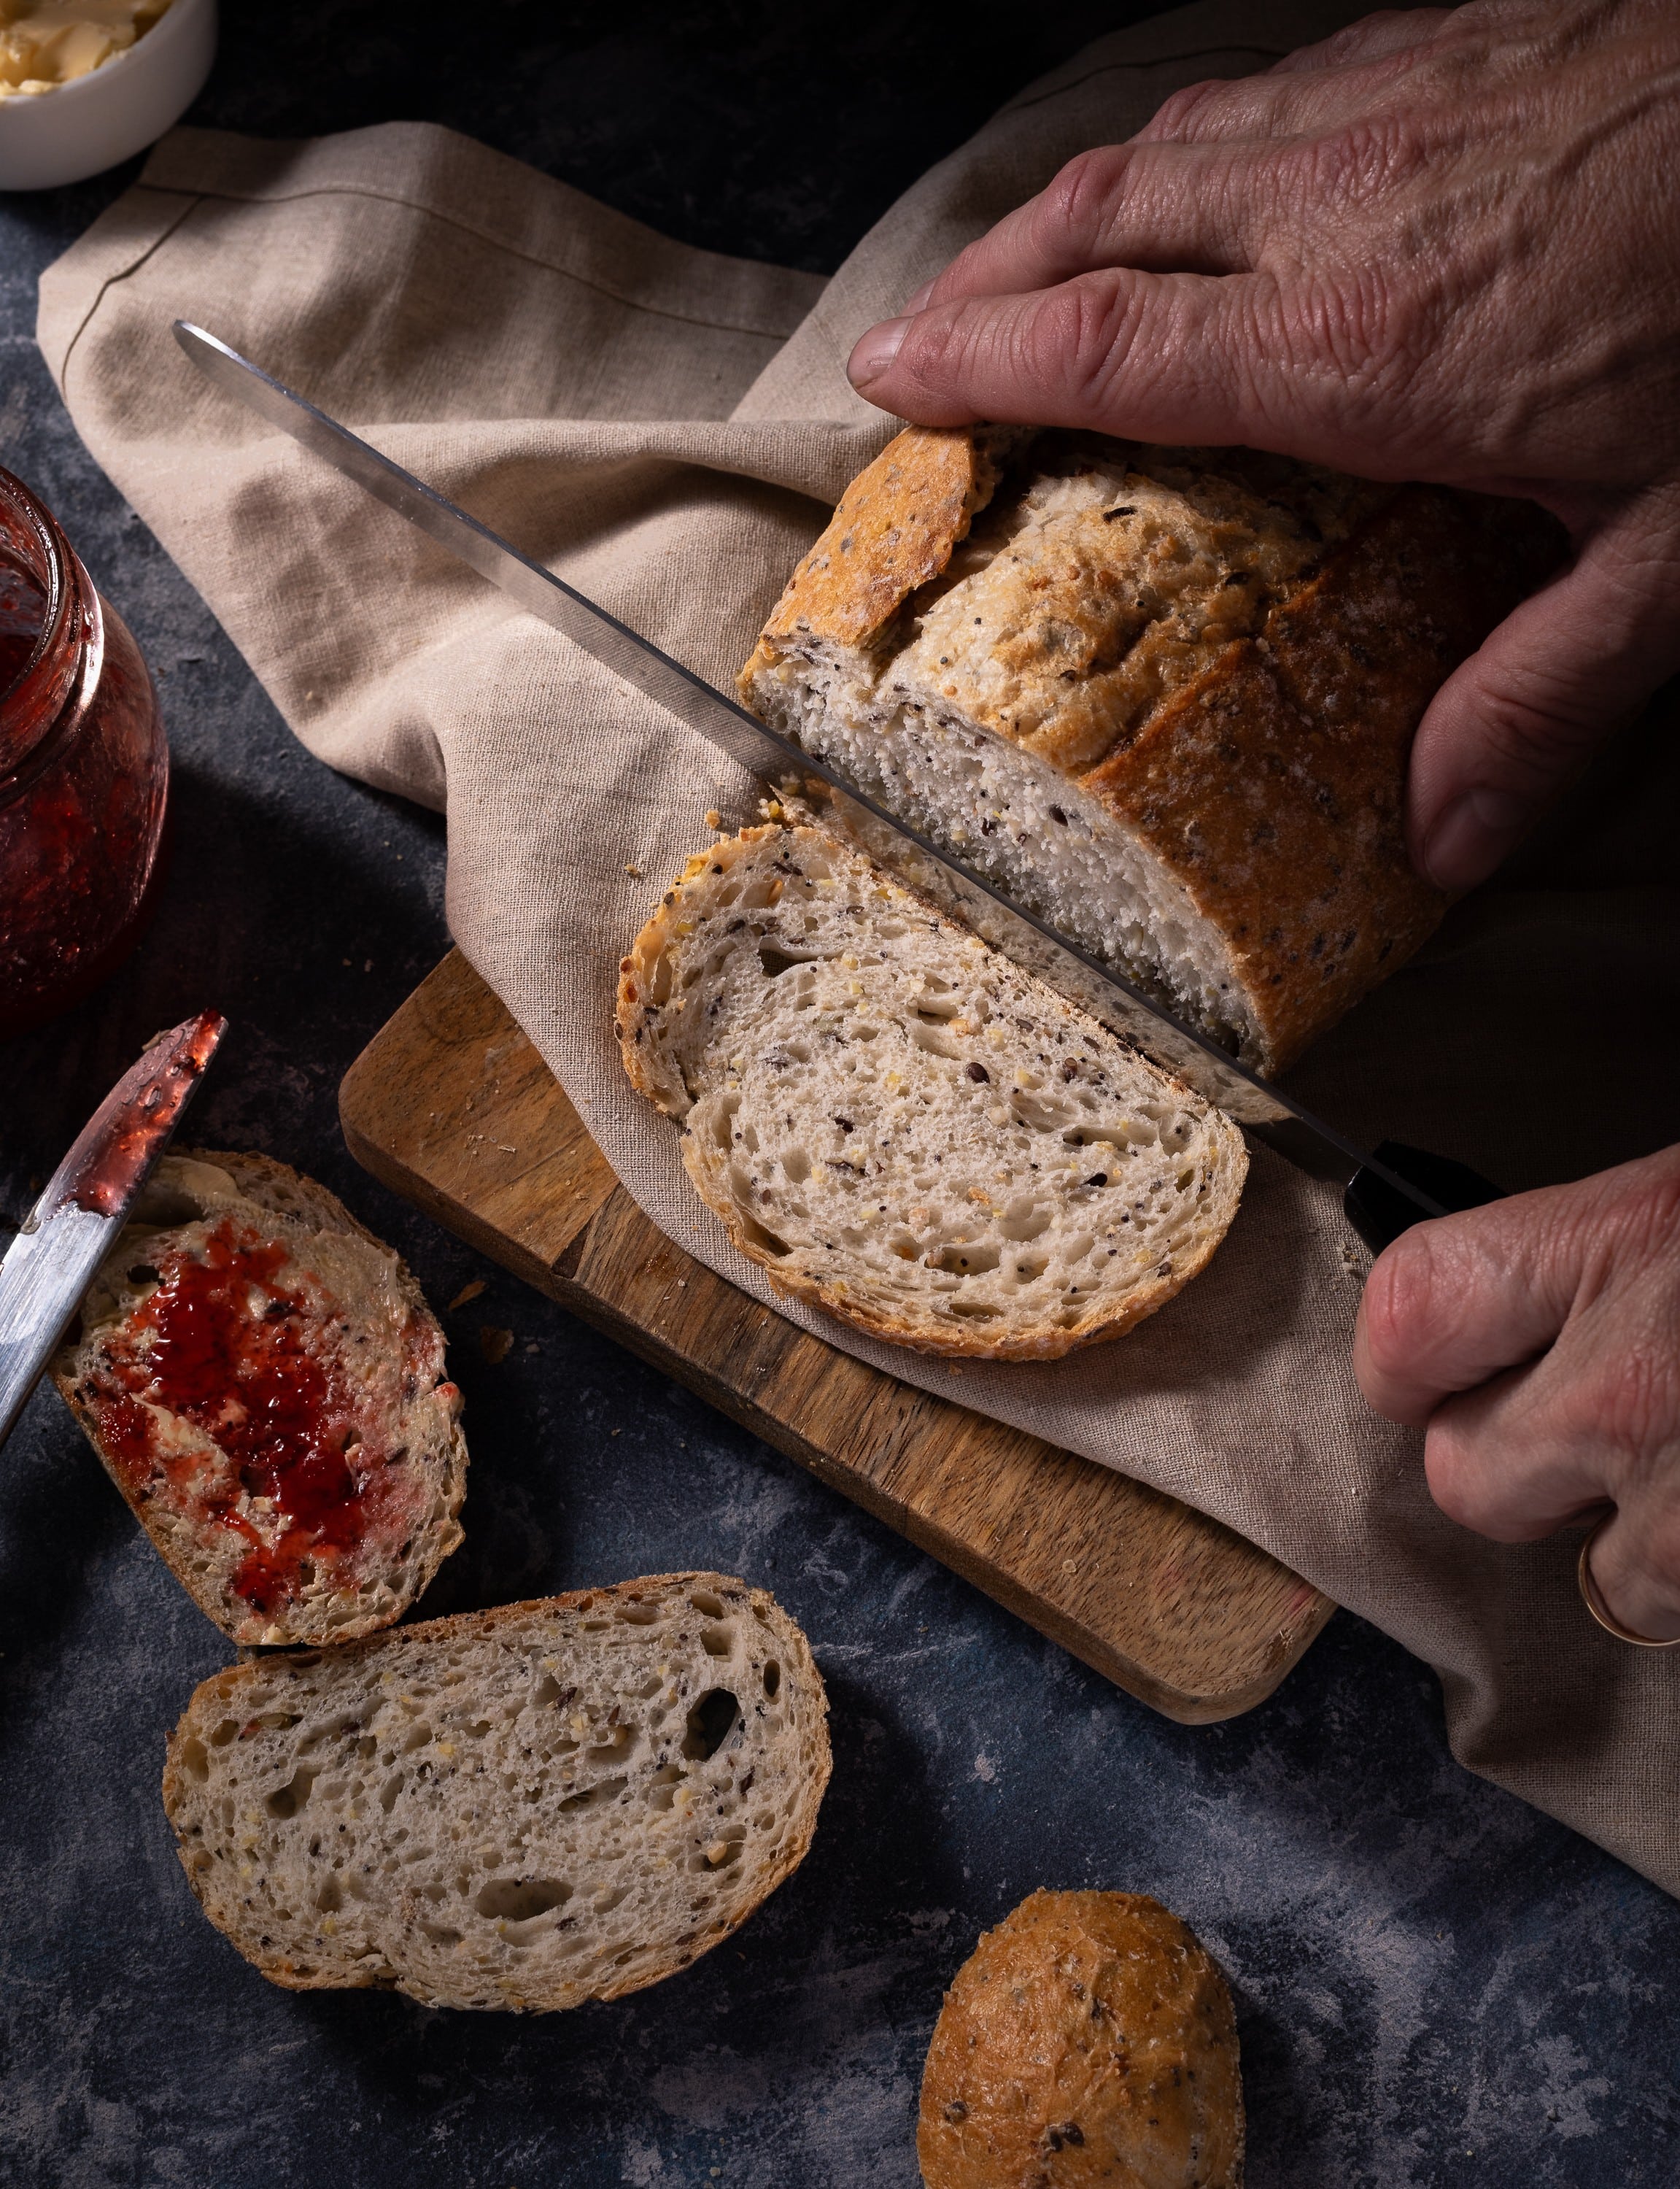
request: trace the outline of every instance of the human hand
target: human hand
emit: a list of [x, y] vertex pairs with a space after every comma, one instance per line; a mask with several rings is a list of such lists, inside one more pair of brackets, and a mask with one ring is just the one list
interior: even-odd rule
[[930, 426], [991, 420], [1094, 428], [1149, 442], [1249, 444], [1384, 479], [1418, 478], [1537, 500], [1570, 527], [1575, 559], [1449, 678], [1423, 718], [1412, 755], [1407, 826], [1413, 863], [1443, 889], [1463, 890], [1491, 873], [1590, 754], [1680, 663], [1680, 13], [1669, 0], [1483, 0], [1457, 9], [1379, 14], [1254, 78], [1202, 83], [1175, 95], [1137, 139], [1081, 156], [856, 346], [848, 370], [870, 401]]
[[1355, 1370], [1369, 1404], [1394, 1420], [1425, 1428], [1425, 1471], [1435, 1501], [1454, 1519], [1498, 1541], [1531, 1541], [1611, 1504], [1615, 1513], [1593, 1546], [1593, 1575], [1612, 1615], [1636, 1633], [1658, 1640], [1680, 1636], [1680, 1146], [1565, 1186], [1536, 1191], [1414, 1227], [1389, 1247], [1371, 1269], [1356, 1328]]

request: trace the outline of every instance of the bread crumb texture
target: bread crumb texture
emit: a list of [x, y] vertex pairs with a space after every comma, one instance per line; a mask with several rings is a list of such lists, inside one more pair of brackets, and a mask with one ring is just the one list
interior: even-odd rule
[[406, 1267], [319, 1184], [262, 1157], [181, 1151], [163, 1157], [83, 1302], [79, 1334], [54, 1360], [54, 1380], [132, 1511], [199, 1607], [237, 1643], [283, 1644], [359, 1637], [399, 1618], [459, 1542], [467, 1460], [458, 1388], [445, 1377], [443, 1333]]
[[1167, 449], [1055, 432], [988, 442], [986, 434], [910, 428], [861, 475], [786, 589], [740, 681], [747, 704], [909, 821], [1260, 1069], [1276, 1070], [1418, 946], [1440, 918], [1446, 900], [1412, 872], [1404, 843], [1404, 783], [1411, 740], [1432, 693], [1559, 557], [1561, 530], [1532, 506], [1422, 487], [1380, 485], [1246, 450]]
[[268, 1657], [217, 1674], [198, 1688], [170, 1741], [162, 1795], [189, 1881], [211, 1920], [268, 1978], [290, 1988], [385, 1986], [437, 2006], [545, 2011], [622, 1995], [675, 1972], [725, 1937], [798, 1865], [809, 1847], [831, 1768], [824, 1688], [804, 1635], [767, 1593], [725, 1575], [696, 1573], [656, 1577], [423, 1624], [328, 1651]]
[[1119, 1892], [1038, 1891], [982, 1938], [947, 1993], [924, 2066], [916, 2141], [927, 2189], [1241, 2189], [1245, 2131], [1237, 2040], [1230, 1994], [1221, 1971], [1186, 1925], [1152, 1898]]
[[933, 1354], [1005, 1360], [1047, 1358], [1119, 1334], [1164, 1303], [1207, 1263], [1236, 1213], [1248, 1162], [1241, 1135], [1219, 1112], [1026, 971], [853, 850], [815, 828], [752, 829], [692, 859], [622, 963], [617, 1020], [626, 1069], [640, 1089], [684, 1125], [683, 1158], [696, 1186], [739, 1246], [783, 1288], [876, 1335]]

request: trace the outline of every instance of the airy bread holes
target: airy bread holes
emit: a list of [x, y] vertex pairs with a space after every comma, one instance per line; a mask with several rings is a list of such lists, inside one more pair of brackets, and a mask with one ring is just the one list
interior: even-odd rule
[[724, 1688], [712, 1688], [702, 1694], [689, 1710], [682, 1752], [686, 1760], [708, 1762], [724, 1745], [741, 1720], [741, 1709], [736, 1695]]
[[568, 1797], [557, 1805], [561, 1813], [572, 1813], [604, 1807], [617, 1798], [624, 1790], [628, 1783], [627, 1776], [619, 1775], [603, 1779], [594, 1786]]
[[269, 1795], [265, 1805], [270, 1815], [280, 1820], [289, 1819], [306, 1805], [318, 1773], [301, 1767], [294, 1772], [291, 1779]]
[[486, 1883], [476, 1895], [473, 1904], [477, 1913], [488, 1920], [512, 1924], [525, 1924], [563, 1905], [573, 1896], [571, 1885], [553, 1880], [493, 1879]]
[[788, 954], [766, 942], [760, 942], [758, 953], [765, 977], [774, 980], [790, 970], [810, 961]]

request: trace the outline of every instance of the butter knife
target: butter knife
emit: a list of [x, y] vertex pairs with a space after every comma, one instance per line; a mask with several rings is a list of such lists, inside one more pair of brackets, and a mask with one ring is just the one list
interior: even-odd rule
[[3, 1443], [193, 1094], [225, 1031], [226, 1020], [216, 1011], [205, 1011], [158, 1038], [113, 1088], [65, 1156], [0, 1261], [0, 1445]]

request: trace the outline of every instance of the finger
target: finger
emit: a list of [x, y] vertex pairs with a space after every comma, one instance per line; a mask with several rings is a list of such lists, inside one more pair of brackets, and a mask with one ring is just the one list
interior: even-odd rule
[[1246, 270], [1249, 262], [1246, 235], [1255, 195], [1252, 184], [1253, 155], [1245, 148], [1126, 144], [1099, 147], [1068, 162], [1044, 190], [997, 223], [908, 302], [907, 314], [966, 296], [1008, 297], [1048, 288], [1094, 269], [1126, 266], [1143, 270], [1220, 273]]
[[1571, 1383], [1559, 1374], [1548, 1360], [1508, 1371], [1480, 1388], [1443, 1401], [1429, 1419], [1425, 1434], [1424, 1468], [1431, 1496], [1441, 1510], [1461, 1524], [1497, 1541], [1537, 1541], [1604, 1503], [1616, 1488], [1621, 1468], [1593, 1411], [1597, 1383]]
[[1610, 1615], [1631, 1632], [1655, 1641], [1680, 1638], [1680, 1504], [1645, 1499], [1621, 1507], [1593, 1543], [1589, 1561], [1591, 1577]]
[[1271, 360], [1284, 344], [1281, 305], [1270, 278], [1147, 274], [1112, 269], [1028, 295], [960, 299], [871, 329], [855, 348], [847, 367], [854, 384], [870, 401], [901, 417], [933, 427], [980, 420], [1094, 429], [1149, 441], [1279, 445], [1277, 422], [1267, 416], [1262, 382], [1276, 374]]
[[1588, 537], [1570, 568], [1517, 609], [1442, 686], [1423, 719], [1411, 753], [1407, 836], [1415, 865], [1440, 888], [1458, 892], [1484, 880], [1515, 846], [1610, 732], [1626, 721], [1680, 664], [1680, 489], [1655, 489]]
[[1416, 1225], [1388, 1247], [1372, 1267], [1356, 1318], [1354, 1348], [1355, 1372], [1368, 1404], [1390, 1418], [1418, 1427], [1429, 1421], [1443, 1400], [1533, 1359], [1556, 1338], [1570, 1313], [1591, 1246], [1588, 1219], [1598, 1198], [1584, 1186], [1520, 1195], [1476, 1209]]

